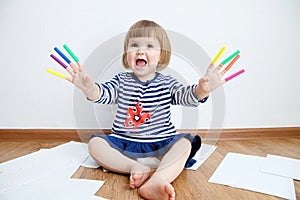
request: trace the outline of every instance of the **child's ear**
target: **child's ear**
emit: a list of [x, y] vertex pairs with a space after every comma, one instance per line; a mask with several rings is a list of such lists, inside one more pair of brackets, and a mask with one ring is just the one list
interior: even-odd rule
[[125, 68], [129, 68], [129, 66], [127, 60], [127, 55], [125, 52], [122, 57], [122, 61], [123, 65]]

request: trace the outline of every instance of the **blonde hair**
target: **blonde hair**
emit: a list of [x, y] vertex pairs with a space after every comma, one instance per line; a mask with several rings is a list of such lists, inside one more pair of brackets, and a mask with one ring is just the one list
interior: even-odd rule
[[158, 40], [159, 43], [161, 48], [160, 59], [158, 63], [157, 70], [160, 71], [166, 68], [168, 65], [170, 61], [171, 53], [171, 46], [166, 32], [161, 26], [156, 23], [152, 21], [146, 20], [141, 20], [132, 25], [126, 35], [124, 42], [124, 50], [123, 55], [122, 62], [125, 68], [129, 68], [129, 66], [127, 62], [127, 51], [129, 39], [133, 37], [153, 37]]

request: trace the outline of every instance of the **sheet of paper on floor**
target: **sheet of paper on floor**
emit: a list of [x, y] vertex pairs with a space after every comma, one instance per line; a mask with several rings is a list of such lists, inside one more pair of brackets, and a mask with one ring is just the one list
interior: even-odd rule
[[0, 164], [0, 169], [3, 173], [0, 173], [0, 192], [20, 184], [30, 181], [34, 180], [42, 176], [51, 171], [58, 169], [71, 163], [77, 163], [78, 167], [88, 156], [88, 152], [84, 148], [83, 144], [78, 142], [68, 142], [68, 143], [49, 149], [42, 149], [36, 152], [14, 159]]
[[69, 179], [58, 192], [53, 199], [68, 199], [77, 200], [90, 199], [87, 197], [92, 197], [98, 190], [102, 185], [103, 185], [104, 181], [95, 180], [79, 179]]
[[268, 154], [262, 165], [261, 169], [259, 169], [263, 172], [281, 176], [288, 177], [298, 180], [300, 180], [300, 160], [291, 158], [273, 155]]
[[[76, 171], [81, 164], [89, 157], [86, 144], [72, 141], [50, 149], [42, 149], [38, 151], [0, 164], [0, 170], [2, 171], [0, 174], [0, 200], [9, 199], [65, 199], [58, 196], [67, 195], [69, 196], [73, 194], [69, 194], [68, 189], [72, 188], [81, 193], [82, 195], [77, 195], [78, 199], [104, 199], [93, 195], [96, 192], [83, 192], [83, 188], [90, 189], [95, 188], [99, 189], [102, 185], [104, 181], [82, 180], [73, 181], [70, 178]], [[58, 198], [53, 198], [54, 193]], [[92, 183], [95, 187], [90, 187]], [[63, 192], [62, 188], [66, 188]]]
[[93, 168], [95, 169], [100, 167], [100, 165], [90, 156], [88, 156], [86, 160], [80, 165], [87, 168]]
[[41, 150], [34, 153], [15, 159], [11, 161], [0, 164], [0, 168], [2, 172], [0, 175], [0, 192], [15, 186], [37, 179], [42, 176], [52, 171], [60, 168], [69, 164], [74, 163], [78, 165], [77, 163], [53, 153], [48, 150]]
[[21, 199], [24, 200], [41, 200], [39, 199], [48, 200], [58, 200], [71, 199], [76, 200], [89, 199], [105, 199], [94, 195], [101, 186], [103, 185], [104, 181], [92, 180], [78, 179], [74, 179], [70, 178], [77, 169], [78, 165], [71, 164], [58, 170], [53, 171], [44, 176], [30, 182], [19, 185], [4, 192], [0, 193], [0, 199], [3, 200]]
[[83, 162], [89, 155], [88, 148], [87, 150], [87, 145], [84, 143], [71, 141], [71, 142], [66, 143], [55, 147], [50, 149], [48, 149], [57, 153], [62, 157], [73, 160], [79, 162]]
[[30, 200], [35, 200], [39, 199], [48, 200], [52, 199], [54, 195], [60, 190], [67, 181], [75, 172], [78, 168], [78, 164], [67, 164], [67, 165], [58, 169], [52, 170], [33, 180], [28, 181], [21, 184], [16, 185], [8, 189], [3, 192], [0, 192], [0, 200], [11, 200], [15, 199]]
[[206, 160], [212, 153], [216, 150], [217, 146], [206, 144], [202, 144], [200, 149], [193, 158], [194, 159], [197, 161], [192, 167], [186, 169], [188, 169], [197, 170]]
[[265, 158], [261, 157], [248, 155], [233, 153], [228, 153], [218, 167], [209, 180], [212, 183], [216, 183], [249, 190], [263, 193], [276, 196], [287, 199], [296, 199], [294, 186], [293, 179], [260, 172], [260, 168]]

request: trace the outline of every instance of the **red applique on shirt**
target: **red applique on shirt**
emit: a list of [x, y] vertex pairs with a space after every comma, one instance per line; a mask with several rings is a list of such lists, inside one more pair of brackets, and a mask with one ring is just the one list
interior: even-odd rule
[[140, 102], [137, 102], [135, 107], [129, 107], [127, 113], [128, 113], [128, 117], [125, 121], [125, 126], [127, 127], [134, 126], [134, 129], [138, 128], [139, 126], [140, 125], [151, 119], [151, 117], [150, 113], [144, 112]]

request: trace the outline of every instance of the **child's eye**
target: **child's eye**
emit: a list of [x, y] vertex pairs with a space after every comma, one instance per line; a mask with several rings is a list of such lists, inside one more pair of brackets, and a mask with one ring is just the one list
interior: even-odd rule
[[129, 45], [131, 46], [129, 47], [138, 47], [137, 43], [133, 43]]
[[151, 44], [148, 44], [147, 47], [148, 48], [152, 48], [155, 47]]

